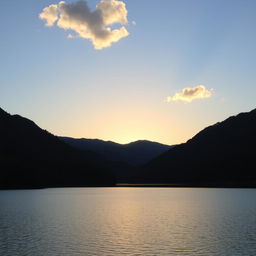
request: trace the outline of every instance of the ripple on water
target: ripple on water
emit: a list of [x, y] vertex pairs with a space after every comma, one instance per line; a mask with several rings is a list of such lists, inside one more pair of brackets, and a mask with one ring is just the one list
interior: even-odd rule
[[212, 256], [222, 255], [229, 256], [237, 256], [256, 255], [256, 190], [244, 189], [195, 189], [173, 188], [84, 188], [74, 189], [67, 188], [63, 189], [32, 190], [16, 191], [0, 191], [0, 255], [9, 256], [46, 256], [65, 255], [69, 256], [92, 255], [109, 256], [126, 255], [171, 255], [180, 256], [191, 255], [199, 256], [203, 255]]

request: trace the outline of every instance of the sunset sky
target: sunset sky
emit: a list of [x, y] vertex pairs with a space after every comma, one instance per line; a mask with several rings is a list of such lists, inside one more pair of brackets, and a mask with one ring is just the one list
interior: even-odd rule
[[96, 138], [123, 143], [144, 139], [170, 144], [185, 142], [203, 128], [240, 112], [248, 111], [256, 107], [256, 30], [256, 0], [250, 0], [127, 0], [123, 1], [109, 0], [79, 2], [75, 0], [62, 2], [51, 0], [0, 1], [2, 13], [0, 17], [1, 36], [0, 45], [0, 107], [12, 114], [19, 114], [33, 120], [41, 127], [56, 135], [75, 137]]

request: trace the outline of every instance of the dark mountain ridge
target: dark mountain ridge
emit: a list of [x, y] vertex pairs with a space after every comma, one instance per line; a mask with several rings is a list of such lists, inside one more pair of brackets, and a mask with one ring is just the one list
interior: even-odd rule
[[74, 148], [59, 140], [59, 138], [40, 128], [32, 121], [18, 115], [11, 115], [0, 109], [0, 171], [1, 177], [0, 184], [0, 188], [20, 188], [43, 187], [76, 186], [101, 185], [111, 185], [115, 184], [115, 180], [110, 170], [108, 162], [102, 157], [94, 152], [86, 151], [82, 151]]
[[107, 159], [111, 161], [120, 162], [124, 162], [131, 165], [140, 165], [144, 164], [166, 151], [172, 147], [167, 145], [166, 145], [155, 142], [145, 140], [141, 140], [133, 142], [126, 144], [120, 144], [110, 141], [106, 141], [95, 139], [86, 139], [84, 138], [78, 139], [67, 137], [59, 137], [61, 140], [74, 147], [83, 150], [89, 150], [94, 151], [102, 155]]
[[135, 182], [154, 183], [171, 183], [191, 185], [235, 186], [256, 186], [256, 167], [254, 159], [256, 155], [256, 108], [250, 112], [243, 113], [230, 117], [224, 121], [208, 127], [203, 130], [185, 143], [178, 145], [151, 161], [143, 167], [143, 174], [139, 177], [135, 178]]
[[[175, 146], [139, 168], [121, 162], [119, 156], [115, 163], [109, 161], [99, 154], [85, 148], [81, 150], [72, 146], [57, 137], [42, 129], [30, 120], [17, 115], [11, 115], [0, 109], [0, 189], [21, 188], [30, 188], [80, 186], [113, 186], [117, 182], [143, 184], [172, 184], [181, 186], [256, 187], [256, 169], [254, 160], [256, 153], [256, 109], [250, 112], [237, 115], [211, 126], [207, 127], [185, 143]], [[113, 157], [114, 152], [122, 152], [123, 148], [139, 155], [156, 144], [162, 148], [162, 144], [145, 141], [139, 141], [125, 145], [97, 140], [86, 140], [86, 146], [91, 142], [90, 149], [94, 146], [108, 151], [110, 145], [113, 150], [107, 152]], [[134, 154], [131, 159], [136, 162]], [[84, 141], [77, 140], [84, 145]], [[78, 142], [71, 138], [74, 143]]]

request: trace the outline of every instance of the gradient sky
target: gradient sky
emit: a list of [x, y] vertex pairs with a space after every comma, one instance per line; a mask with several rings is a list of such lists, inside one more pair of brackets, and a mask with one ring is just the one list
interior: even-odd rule
[[[59, 2], [46, 0], [0, 1], [1, 14], [0, 19], [1, 36], [0, 45], [0, 106], [11, 114], [17, 113], [33, 120], [41, 127], [57, 135], [76, 137], [96, 138], [124, 143], [140, 139], [146, 139], [169, 144], [181, 143], [189, 139], [203, 128], [240, 112], [248, 111], [256, 107], [256, 50], [256, 14], [256, 0], [160, 0], [156, 1], [142, 0], [125, 0], [129, 23], [126, 27], [130, 35], [109, 47], [101, 50], [95, 50], [90, 42], [84, 39], [66, 39], [69, 32], [57, 27], [45, 27], [43, 21], [38, 18], [44, 7]], [[166, 102], [167, 97], [181, 91], [184, 87], [194, 87], [202, 84], [208, 89], [213, 89], [213, 95], [209, 98], [195, 100], [190, 103], [178, 102]], [[97, 1], [89, 0], [88, 5], [94, 9]]]

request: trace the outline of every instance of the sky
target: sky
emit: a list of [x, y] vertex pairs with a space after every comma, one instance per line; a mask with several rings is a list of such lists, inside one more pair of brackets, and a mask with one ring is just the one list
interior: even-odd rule
[[[42, 128], [56, 135], [67, 136], [78, 138], [96, 138], [124, 143], [142, 139], [161, 142], [170, 145], [185, 142], [205, 127], [223, 120], [232, 115], [251, 110], [256, 107], [256, 50], [256, 14], [256, 0], [160, 0], [156, 1], [140, 0], [103, 0], [99, 1], [89, 0], [85, 3], [69, 0], [62, 3], [52, 0], [0, 1], [1, 14], [0, 19], [1, 36], [0, 45], [0, 107], [12, 114], [19, 114], [32, 120]], [[48, 6], [53, 6], [50, 13]]]

